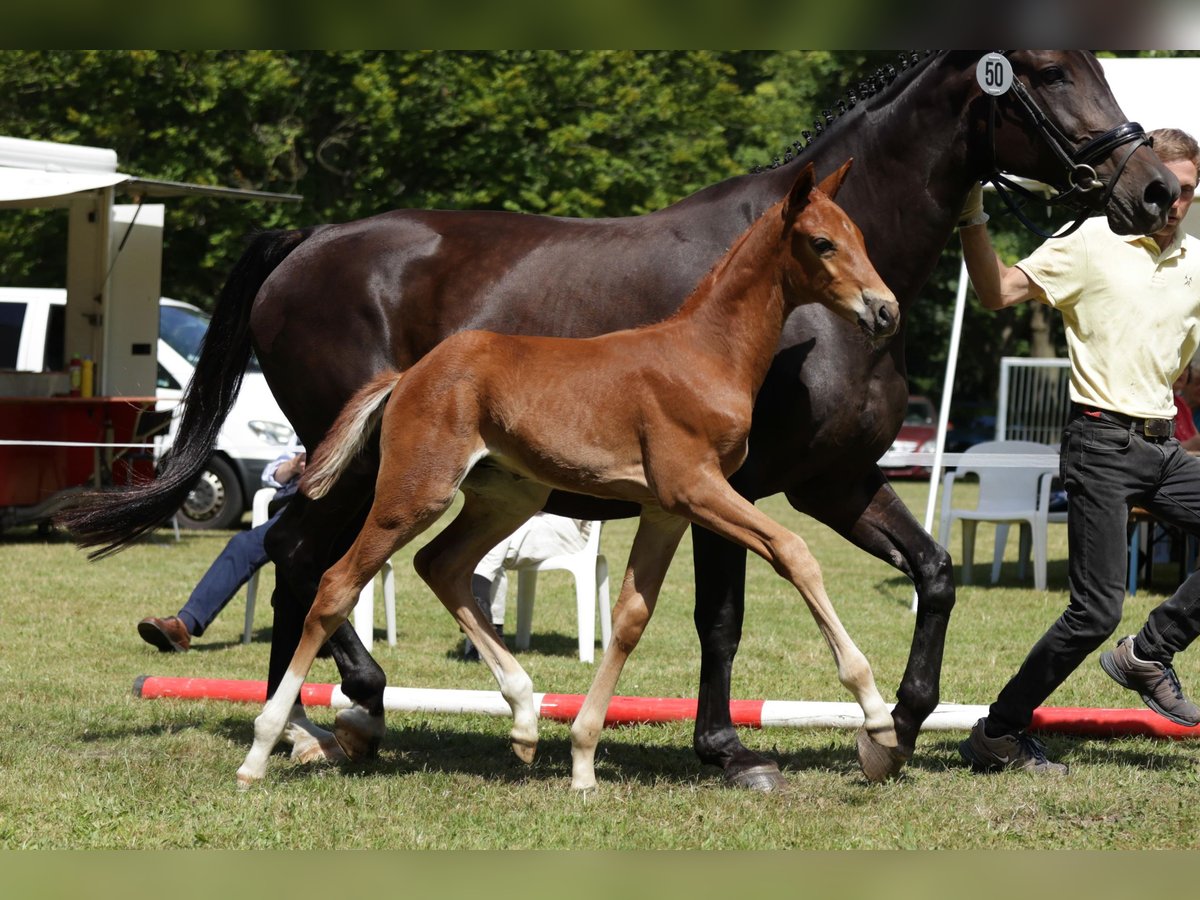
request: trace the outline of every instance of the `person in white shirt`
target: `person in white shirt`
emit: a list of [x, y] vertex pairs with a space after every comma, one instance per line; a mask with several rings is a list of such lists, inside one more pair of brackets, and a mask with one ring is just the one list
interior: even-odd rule
[[[1189, 533], [1200, 534], [1200, 461], [1187, 453], [1173, 435], [1176, 410], [1171, 387], [1200, 346], [1200, 247], [1180, 227], [1197, 189], [1200, 146], [1190, 135], [1173, 128], [1150, 132], [1154, 149], [1182, 188], [1162, 230], [1143, 237], [1112, 234], [1103, 218], [1089, 220], [1071, 236], [1050, 240], [1010, 269], [992, 251], [980, 191], [972, 191], [959, 230], [967, 271], [984, 307], [997, 310], [1034, 299], [1056, 309], [1062, 315], [1071, 363], [1070, 386], [1072, 413], [1061, 443], [1061, 476], [1069, 497], [1068, 518], [1070, 604], [1035, 646], [960, 747], [961, 756], [977, 771], [1018, 768], [1051, 774], [1065, 774], [1067, 766], [1047, 760], [1040, 744], [1026, 734], [1034, 710], [1120, 626], [1126, 585], [1127, 529], [1130, 506], [1137, 505]], [[1172, 666], [1173, 658], [1200, 634], [1200, 574], [1195, 573], [1149, 615], [1143, 627], [1100, 656], [1101, 668], [1120, 685], [1136, 692], [1150, 708], [1174, 722], [1190, 726], [1200, 723], [1200, 708], [1188, 700]]]

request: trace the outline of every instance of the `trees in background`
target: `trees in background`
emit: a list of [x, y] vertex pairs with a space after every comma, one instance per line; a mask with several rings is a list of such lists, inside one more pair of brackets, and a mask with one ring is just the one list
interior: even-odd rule
[[[567, 216], [619, 216], [648, 212], [782, 154], [838, 97], [896, 54], [887, 52], [811, 51], [500, 51], [478, 52], [420, 51], [0, 51], [0, 134], [113, 148], [123, 171], [150, 177], [304, 195], [299, 205], [187, 197], [167, 201], [163, 292], [209, 308], [246, 236], [256, 230], [354, 219], [399, 207], [488, 208]], [[0, 284], [59, 285], [64, 280], [65, 216], [54, 212], [0, 211]], [[939, 393], [958, 271], [953, 240], [908, 323], [910, 379], [916, 392]], [[1027, 310], [985, 313], [972, 303], [967, 318], [957, 394], [992, 400], [1000, 355], [1028, 353]], [[1032, 247], [1032, 241], [994, 221], [1000, 243], [1014, 258]]]

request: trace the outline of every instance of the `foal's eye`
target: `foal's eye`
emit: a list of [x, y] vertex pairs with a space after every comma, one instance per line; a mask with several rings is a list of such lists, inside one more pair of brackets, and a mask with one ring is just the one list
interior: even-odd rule
[[826, 238], [822, 237], [815, 237], [811, 239], [811, 246], [817, 254], [823, 256], [832, 253], [836, 248], [833, 242]]

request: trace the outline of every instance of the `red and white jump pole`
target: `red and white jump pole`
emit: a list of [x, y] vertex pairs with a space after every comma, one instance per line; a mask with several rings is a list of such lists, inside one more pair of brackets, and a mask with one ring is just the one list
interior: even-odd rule
[[[1200, 726], [1183, 728], [1145, 709], [1110, 709], [1042, 707], [1035, 711], [1031, 730], [1090, 737], [1143, 735], [1171, 739], [1200, 739]], [[863, 724], [862, 710], [853, 702], [735, 700], [729, 704], [733, 725], [748, 727], [815, 727], [858, 728]], [[384, 709], [395, 712], [458, 713], [511, 716], [511, 709], [498, 691], [387, 687], [384, 694]], [[134, 695], [144, 699], [168, 698], [221, 700], [262, 704], [266, 699], [266, 681], [163, 677], [144, 675], [134, 681]], [[608, 726], [695, 720], [698, 701], [692, 699], [615, 696], [604, 722]], [[983, 705], [940, 704], [923, 724], [922, 730], [969, 730], [989, 709]], [[584, 701], [583, 694], [533, 694], [541, 718], [572, 722]], [[335, 684], [304, 684], [301, 696], [304, 705], [349, 708], [352, 703]]]

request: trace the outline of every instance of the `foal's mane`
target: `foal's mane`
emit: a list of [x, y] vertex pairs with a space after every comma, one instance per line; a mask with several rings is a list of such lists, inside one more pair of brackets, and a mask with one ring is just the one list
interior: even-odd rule
[[802, 130], [801, 135], [803, 142], [796, 140], [785, 151], [782, 157], [776, 156], [768, 166], [754, 166], [752, 173], [757, 174], [777, 168], [799, 158], [808, 147], [841, 119], [859, 106], [866, 108], [892, 101], [932, 57], [934, 51], [907, 51], [899, 53], [895, 64], [881, 65], [870, 75], [853, 87], [847, 88], [842, 96], [830, 107], [823, 108], [820, 117], [814, 119], [812, 131]]

